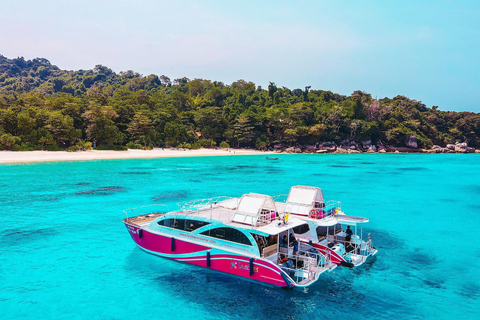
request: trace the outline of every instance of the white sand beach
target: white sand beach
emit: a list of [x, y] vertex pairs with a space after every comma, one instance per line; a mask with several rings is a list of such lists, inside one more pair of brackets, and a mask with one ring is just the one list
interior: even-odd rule
[[215, 156], [251, 155], [263, 154], [266, 155], [273, 153], [255, 150], [241, 149], [204, 149], [194, 150], [172, 149], [163, 149], [156, 148], [152, 150], [142, 150], [130, 149], [127, 151], [115, 151], [93, 150], [76, 152], [56, 151], [25, 151], [21, 152], [9, 151], [0, 151], [0, 164], [19, 163], [44, 162], [73, 161], [102, 160], [113, 159], [129, 159], [152, 158], [175, 157]]

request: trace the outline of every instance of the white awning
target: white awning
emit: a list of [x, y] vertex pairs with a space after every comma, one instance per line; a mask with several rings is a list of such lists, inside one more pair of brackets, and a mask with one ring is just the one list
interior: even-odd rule
[[257, 228], [257, 230], [265, 233], [271, 235], [277, 235], [282, 232], [296, 227], [302, 225], [303, 225], [308, 223], [304, 220], [296, 218], [289, 218], [286, 225], [282, 225], [282, 221], [278, 221], [278, 223], [272, 223], [259, 228]]
[[[250, 193], [242, 196], [239, 202], [235, 213], [232, 219], [232, 221], [240, 223], [247, 224], [255, 226], [259, 217], [263, 214], [263, 215], [267, 214], [271, 212], [276, 212], [276, 208], [273, 200], [270, 196], [258, 194]], [[269, 218], [274, 220], [275, 216]]]
[[293, 186], [290, 190], [287, 200], [284, 212], [287, 213], [292, 213], [307, 216], [309, 212], [314, 206], [315, 202], [324, 203], [323, 194], [320, 188], [316, 187], [300, 186]]

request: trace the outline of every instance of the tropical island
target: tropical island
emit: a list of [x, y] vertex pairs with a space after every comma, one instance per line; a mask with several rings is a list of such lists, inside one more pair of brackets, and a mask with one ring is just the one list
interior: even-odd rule
[[9, 59], [0, 54], [0, 150], [23, 151], [43, 150], [54, 151], [73, 151], [90, 149], [105, 150], [150, 149], [156, 147], [171, 147], [189, 149], [228, 147], [291, 152], [338, 152], [480, 152], [480, 113], [443, 111], [436, 106], [430, 108], [421, 102], [402, 96], [378, 99], [363, 91], [356, 91], [347, 96], [327, 91], [313, 89], [309, 86], [293, 89], [278, 86], [271, 81], [266, 89], [244, 80], [239, 80], [230, 84], [210, 80], [181, 78], [172, 80], [164, 75], [142, 75], [130, 70], [117, 73], [105, 66], [98, 65], [91, 70], [66, 71], [60, 69], [42, 57], [27, 61], [23, 58]]

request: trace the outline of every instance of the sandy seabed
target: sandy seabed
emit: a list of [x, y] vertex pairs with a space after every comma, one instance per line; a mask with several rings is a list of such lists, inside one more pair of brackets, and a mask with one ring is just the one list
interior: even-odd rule
[[194, 150], [172, 149], [156, 149], [151, 150], [142, 150], [130, 149], [127, 151], [117, 151], [95, 150], [74, 152], [58, 151], [0, 151], [0, 164], [17, 163], [44, 162], [69, 161], [104, 160], [113, 159], [130, 159], [174, 157], [214, 156], [252, 155], [264, 154], [267, 155], [272, 153], [254, 150], [242, 149], [204, 149]]

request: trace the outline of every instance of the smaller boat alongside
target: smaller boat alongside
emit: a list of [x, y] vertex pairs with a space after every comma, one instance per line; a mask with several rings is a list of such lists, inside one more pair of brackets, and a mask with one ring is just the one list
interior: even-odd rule
[[377, 249], [372, 245], [372, 240], [369, 233], [365, 239], [362, 225], [370, 221], [366, 218], [346, 215], [341, 209], [341, 203], [338, 201], [332, 201], [324, 202], [323, 193], [321, 189], [317, 187], [301, 186], [294, 186], [291, 189], [285, 202], [275, 202], [278, 209], [285, 215], [306, 221], [308, 225], [302, 225], [293, 229], [297, 237], [301, 242], [310, 244], [324, 254], [328, 256], [330, 261], [340, 266], [357, 267], [363, 264], [368, 258], [372, 257], [377, 253]]

